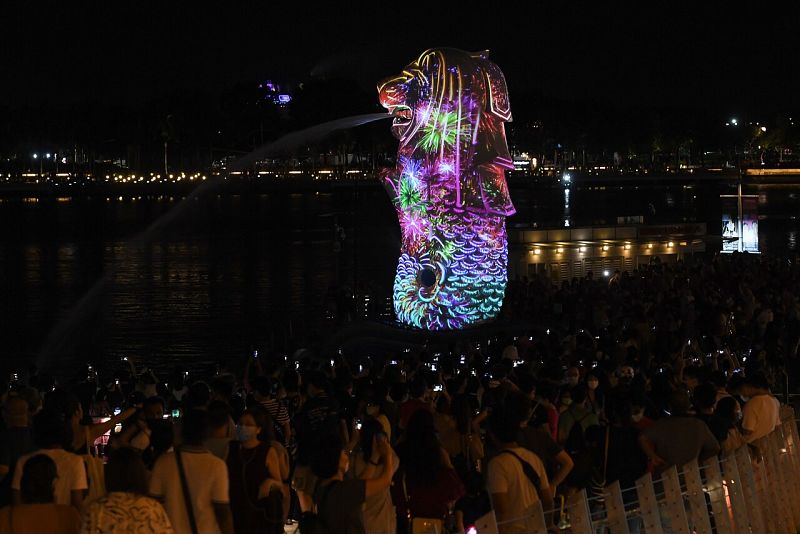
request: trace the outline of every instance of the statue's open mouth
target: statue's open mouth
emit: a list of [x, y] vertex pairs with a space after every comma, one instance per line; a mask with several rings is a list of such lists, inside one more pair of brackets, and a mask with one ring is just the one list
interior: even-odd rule
[[396, 126], [406, 126], [411, 123], [413, 116], [413, 110], [409, 106], [401, 105], [397, 105], [395, 106], [389, 106], [388, 109], [390, 114], [394, 116], [393, 125]]

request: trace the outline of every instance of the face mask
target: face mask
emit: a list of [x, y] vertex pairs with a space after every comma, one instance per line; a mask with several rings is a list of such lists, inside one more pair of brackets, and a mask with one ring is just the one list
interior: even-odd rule
[[633, 422], [638, 422], [642, 420], [644, 414], [642, 413], [644, 412], [638, 412], [640, 413], [633, 414], [632, 417], [631, 416]]
[[587, 385], [589, 389], [594, 390], [599, 386], [599, 381], [593, 380], [591, 380], [587, 382]]
[[252, 426], [241, 425], [237, 425], [236, 430], [239, 441], [244, 442], [249, 441], [257, 437], [258, 433], [258, 427]]
[[570, 398], [565, 398], [561, 400], [561, 404], [565, 406], [570, 406], [572, 403], [572, 399]]
[[366, 412], [369, 416], [373, 417], [379, 414], [379, 407], [375, 406], [369, 406], [367, 407], [366, 408]]

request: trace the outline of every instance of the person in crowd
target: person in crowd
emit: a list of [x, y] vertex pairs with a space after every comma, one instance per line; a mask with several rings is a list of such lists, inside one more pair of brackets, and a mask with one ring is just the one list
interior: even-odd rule
[[377, 451], [377, 463], [383, 467], [378, 476], [369, 479], [359, 478], [346, 479], [345, 474], [349, 471], [350, 452], [346, 450], [341, 435], [337, 432], [331, 432], [317, 436], [317, 445], [312, 452], [311, 467], [318, 482], [313, 494], [313, 501], [317, 510], [318, 523], [330, 534], [367, 534], [367, 530], [364, 521], [364, 506], [368, 499], [385, 493], [392, 481], [393, 466], [396, 462], [394, 453], [387, 439], [376, 439], [375, 444]]
[[[489, 462], [487, 469], [487, 486], [498, 523], [500, 534], [510, 534], [530, 532], [535, 528], [531, 521], [533, 507], [540, 502], [544, 510], [551, 510], [553, 506], [553, 493], [544, 466], [539, 457], [529, 450], [519, 446], [516, 441], [522, 421], [516, 414], [516, 410], [498, 410], [493, 411], [489, 418], [489, 433], [499, 452]], [[547, 521], [552, 524], [552, 516]]]
[[566, 409], [559, 415], [558, 430], [558, 443], [566, 449], [568, 453], [574, 453], [581, 445], [583, 432], [591, 426], [598, 425], [599, 420], [597, 415], [585, 407], [584, 403], [586, 399], [586, 388], [582, 386], [575, 386], [570, 392], [571, 394], [570, 401]]
[[65, 450], [65, 444], [72, 443], [71, 428], [61, 413], [45, 408], [34, 417], [34, 441], [37, 446], [37, 450], [27, 455], [20, 457], [16, 465], [11, 486], [12, 490], [12, 502], [18, 504], [22, 502], [21, 487], [21, 480], [25, 464], [30, 457], [37, 455], [45, 455], [51, 458], [56, 466], [56, 475], [54, 491], [55, 504], [72, 505], [79, 511], [82, 507], [84, 496], [84, 491], [88, 489], [87, 477], [83, 461], [81, 457]]
[[283, 532], [283, 503], [285, 490], [280, 467], [281, 458], [272, 444], [275, 440], [272, 434], [272, 424], [265, 410], [258, 404], [243, 412], [236, 429], [238, 440], [230, 442], [230, 449], [227, 455], [227, 464], [230, 483], [230, 504], [233, 514], [235, 531], [240, 534], [263, 534]]
[[267, 376], [258, 376], [253, 381], [253, 393], [255, 400], [262, 405], [269, 415], [272, 423], [274, 427], [273, 431], [275, 438], [285, 446], [288, 446], [291, 435], [290, 419], [287, 407], [281, 403], [275, 398], [278, 388], [278, 384]]
[[165, 403], [160, 397], [154, 396], [146, 399], [143, 403], [140, 411], [139, 409], [131, 419], [130, 424], [124, 427], [122, 433], [121, 432], [111, 444], [115, 447], [122, 447], [129, 446], [143, 452], [151, 446], [151, 435], [154, 429], [163, 419], [165, 408]]
[[588, 372], [585, 379], [586, 391], [586, 399], [584, 402], [585, 407], [598, 417], [601, 421], [605, 419], [605, 396], [603, 391], [600, 386], [600, 373], [593, 371]]
[[13, 471], [19, 458], [35, 450], [32, 430], [29, 424], [30, 416], [27, 402], [21, 396], [9, 396], [3, 406], [3, 420], [5, 427], [0, 433], [0, 507], [7, 505], [11, 502], [11, 482], [14, 475]]
[[51, 457], [45, 454], [36, 454], [26, 459], [20, 478], [20, 499], [18, 503], [0, 509], [0, 534], [30, 533], [45, 534], [78, 534], [80, 525], [80, 515], [76, 507], [69, 505], [56, 503], [55, 488], [58, 475], [57, 465]]
[[447, 451], [457, 472], [463, 480], [471, 470], [480, 470], [480, 463], [484, 457], [484, 446], [481, 439], [480, 424], [487, 415], [475, 412], [468, 396], [461, 393], [455, 397], [450, 407], [450, 413], [436, 410], [435, 421], [438, 435], [443, 448]]
[[426, 518], [447, 522], [455, 502], [464, 495], [464, 487], [455, 470], [447, 453], [437, 438], [432, 413], [426, 409], [417, 409], [410, 418], [406, 432], [398, 444], [398, 454], [400, 458], [400, 468], [397, 473], [393, 490], [393, 499], [398, 508], [399, 517]]
[[212, 400], [209, 404], [208, 408], [210, 429], [209, 437], [206, 441], [205, 445], [208, 450], [217, 457], [225, 461], [229, 451], [229, 445], [232, 440], [236, 439], [236, 428], [232, 420], [231, 413], [231, 409], [228, 403], [220, 400]]
[[751, 373], [745, 377], [741, 390], [742, 398], [746, 401], [743, 408], [742, 431], [744, 439], [747, 443], [752, 443], [768, 435], [780, 424], [780, 402], [771, 394], [768, 381], [764, 375], [759, 373]]
[[45, 398], [44, 408], [50, 409], [61, 412], [66, 422], [70, 426], [71, 442], [65, 446], [69, 450], [80, 453], [85, 452], [87, 445], [91, 447], [99, 437], [108, 432], [117, 425], [127, 420], [136, 413], [136, 409], [131, 407], [101, 423], [93, 424], [84, 424], [84, 410], [77, 397], [64, 389], [56, 389], [48, 394]]
[[422, 374], [418, 374], [409, 385], [409, 394], [410, 398], [400, 405], [398, 426], [400, 430], [406, 430], [410, 419], [418, 410], [432, 411], [432, 406], [428, 399], [428, 386], [427, 382]]
[[705, 423], [690, 414], [691, 406], [688, 394], [684, 389], [678, 389], [673, 394], [670, 402], [671, 414], [667, 417], [658, 420], [649, 428], [642, 432], [639, 438], [639, 442], [654, 469], [659, 471], [674, 466], [680, 467], [693, 460], [702, 461], [719, 453], [720, 447], [718, 441]]
[[[399, 468], [399, 460], [396, 455], [392, 455], [391, 463], [382, 463], [379, 441], [390, 441], [383, 425], [377, 419], [369, 419], [363, 423], [358, 446], [351, 456], [349, 471], [353, 478], [365, 480], [379, 479], [384, 476], [384, 471], [391, 471], [392, 477]], [[382, 491], [367, 498], [364, 505], [363, 516], [364, 525], [367, 532], [378, 534], [394, 534], [396, 530], [396, 514], [388, 486]]]
[[379, 397], [377, 391], [373, 390], [365, 394], [364, 407], [364, 413], [368, 419], [374, 419], [380, 423], [384, 433], [385, 433], [391, 444], [392, 438], [392, 433], [393, 427], [387, 415], [383, 413], [383, 406], [388, 403], [383, 398]]
[[727, 440], [729, 427], [726, 421], [716, 415], [714, 412], [717, 400], [717, 389], [712, 383], [706, 382], [695, 387], [692, 398], [696, 414], [698, 418], [705, 422], [723, 449], [724, 447], [724, 441]]
[[721, 443], [721, 455], [726, 456], [733, 452], [746, 443], [740, 431], [740, 426], [743, 414], [739, 404], [733, 396], [728, 395], [718, 400], [716, 406], [715, 415], [726, 424], [727, 432], [726, 438]]
[[295, 469], [292, 483], [298, 497], [301, 511], [310, 511], [313, 504], [313, 495], [317, 484], [317, 480], [311, 468], [311, 462], [319, 435], [338, 433], [345, 444], [349, 437], [345, 422], [341, 418], [338, 403], [328, 395], [329, 382], [322, 371], [308, 371], [303, 376], [307, 400], [295, 417], [294, 425], [298, 443]]
[[139, 452], [131, 447], [122, 447], [111, 452], [105, 471], [106, 495], [88, 504], [83, 515], [81, 534], [135, 534], [141, 532], [156, 534], [170, 534], [174, 532], [166, 512], [160, 503], [148, 495], [148, 474]]
[[175, 532], [189, 533], [194, 530], [191, 525], [194, 524], [198, 534], [234, 534], [233, 519], [229, 502], [229, 482], [227, 468], [224, 462], [209, 452], [203, 445], [208, 436], [209, 430], [208, 414], [205, 410], [191, 409], [184, 414], [182, 428], [182, 445], [171, 452], [162, 455], [155, 464], [149, 484], [149, 494], [162, 502]]
[[531, 403], [529, 398], [518, 394], [513, 400], [515, 405], [508, 404], [507, 410], [514, 406], [522, 414], [520, 428], [516, 440], [518, 445], [531, 451], [541, 460], [544, 466], [554, 494], [567, 477], [574, 467], [574, 462], [572, 458], [552, 437], [548, 431], [541, 427], [532, 426], [530, 422], [532, 413]]

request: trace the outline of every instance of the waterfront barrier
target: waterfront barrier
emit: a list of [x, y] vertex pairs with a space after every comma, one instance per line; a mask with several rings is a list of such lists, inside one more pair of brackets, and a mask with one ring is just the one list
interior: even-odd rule
[[552, 518], [558, 531], [573, 534], [652, 534], [794, 534], [800, 531], [800, 437], [792, 408], [784, 407], [780, 425], [770, 434], [723, 457], [714, 457], [699, 464], [696, 460], [679, 467], [674, 466], [656, 475], [644, 474], [632, 488], [621, 488], [618, 481], [606, 486], [600, 495], [589, 497], [584, 489], [574, 494], [554, 510], [543, 510], [540, 503], [525, 517], [515, 518], [498, 524], [492, 512], [477, 522], [474, 532], [481, 534], [496, 534], [504, 530], [504, 525], [519, 527], [532, 534], [545, 534], [554, 532], [554, 527], [547, 528], [546, 518]]

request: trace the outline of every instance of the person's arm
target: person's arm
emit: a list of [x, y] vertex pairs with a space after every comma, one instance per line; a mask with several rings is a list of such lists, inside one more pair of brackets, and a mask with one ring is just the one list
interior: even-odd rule
[[394, 452], [389, 444], [387, 440], [379, 440], [378, 445], [380, 456], [385, 468], [379, 477], [368, 480], [366, 480], [366, 497], [370, 497], [383, 491], [390, 487], [394, 472], [392, 467], [394, 460]]
[[567, 477], [574, 467], [574, 463], [567, 451], [561, 450], [557, 455], [555, 459], [558, 463], [559, 467], [551, 481], [552, 488], [557, 488]]
[[554, 495], [553, 488], [549, 486], [542, 488], [537, 488], [537, 492], [541, 501], [545, 522], [548, 527], [552, 526], [554, 523], [554, 514], [546, 512], [553, 510], [554, 506]]
[[214, 465], [209, 471], [207, 480], [210, 487], [210, 499], [213, 506], [216, 521], [222, 534], [234, 534], [233, 518], [229, 502], [229, 482], [227, 466], [223, 461], [215, 458]]
[[0, 465], [0, 480], [2, 480], [9, 473], [10, 469], [8, 465]]
[[118, 415], [111, 417], [108, 421], [101, 423], [88, 425], [90, 445], [98, 438], [111, 430], [118, 424], [128, 419], [136, 413], [137, 409], [133, 407], [131, 407], [122, 412]]
[[82, 509], [84, 498], [84, 490], [71, 490], [70, 495], [70, 504], [74, 507], [80, 512]]
[[233, 518], [230, 506], [228, 503], [213, 503], [213, 508], [216, 521], [222, 534], [234, 534], [234, 527]]
[[280, 464], [277, 452], [272, 446], [267, 453], [265, 464], [268, 472], [268, 476], [262, 483], [259, 492], [259, 497], [265, 497], [274, 489], [282, 489], [283, 483], [280, 474]]
[[665, 464], [665, 460], [658, 455], [656, 451], [655, 444], [642, 433], [639, 437], [639, 443], [642, 449], [654, 467], [659, 467]]
[[720, 446], [718, 441], [706, 424], [703, 424], [705, 430], [702, 448], [699, 457], [699, 461], [703, 461], [716, 455], [720, 452]]

